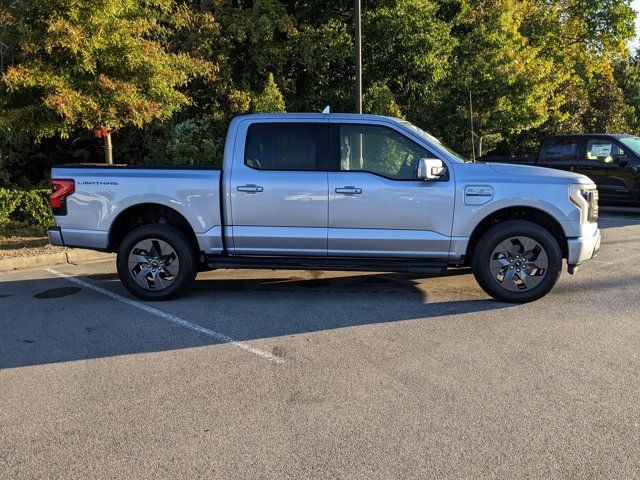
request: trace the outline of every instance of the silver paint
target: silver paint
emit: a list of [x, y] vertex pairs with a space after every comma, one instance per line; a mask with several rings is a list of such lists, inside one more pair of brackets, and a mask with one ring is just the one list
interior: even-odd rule
[[[91, 248], [105, 248], [113, 221], [127, 208], [144, 203], [155, 203], [173, 208], [185, 218], [193, 228], [202, 252], [220, 254], [223, 250], [222, 232], [230, 254], [297, 255], [407, 256], [445, 258], [455, 262], [466, 255], [469, 239], [477, 225], [487, 216], [504, 208], [525, 207], [538, 209], [556, 219], [568, 239], [570, 264], [577, 264], [591, 257], [601, 238], [596, 223], [581, 224], [579, 210], [568, 198], [569, 184], [592, 184], [590, 178], [564, 171], [516, 165], [462, 163], [436, 140], [423, 135], [398, 119], [368, 115], [334, 114], [258, 114], [238, 117], [232, 121], [227, 135], [223, 173], [215, 170], [54, 167], [52, 177], [76, 179], [76, 192], [67, 198], [68, 215], [56, 217], [64, 243]], [[243, 164], [247, 128], [254, 122], [333, 122], [381, 125], [393, 128], [428, 150], [433, 157], [442, 160], [447, 169], [449, 181], [396, 181], [361, 172], [303, 172], [254, 170]], [[479, 186], [492, 190], [489, 201], [472, 201], [467, 193]], [[353, 191], [339, 190], [353, 187]]]

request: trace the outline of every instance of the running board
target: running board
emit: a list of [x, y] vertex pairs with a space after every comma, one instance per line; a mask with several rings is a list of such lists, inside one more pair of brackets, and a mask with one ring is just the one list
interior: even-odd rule
[[210, 268], [232, 269], [261, 269], [310, 270], [362, 271], [397, 272], [420, 273], [432, 275], [439, 275], [447, 271], [447, 262], [442, 260], [398, 259], [349, 258], [333, 257], [284, 257], [246, 256], [208, 256], [206, 260], [207, 264]]

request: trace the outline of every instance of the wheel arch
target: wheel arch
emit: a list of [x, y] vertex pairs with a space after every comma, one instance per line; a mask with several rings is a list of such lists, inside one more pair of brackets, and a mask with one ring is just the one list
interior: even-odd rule
[[194, 231], [190, 223], [180, 212], [166, 205], [155, 203], [144, 203], [131, 206], [119, 213], [112, 223], [109, 230], [107, 247], [109, 251], [116, 252], [126, 235], [134, 229], [143, 225], [156, 224], [165, 224], [174, 226], [183, 232], [189, 240], [191, 245], [195, 252], [199, 251], [198, 241]]
[[484, 233], [494, 226], [502, 222], [510, 220], [523, 220], [531, 222], [544, 228], [551, 233], [558, 243], [562, 253], [562, 257], [566, 259], [568, 252], [568, 246], [567, 237], [561, 225], [553, 216], [546, 212], [537, 208], [525, 206], [514, 206], [496, 210], [488, 215], [476, 225], [471, 235], [466, 249], [465, 260], [465, 264], [470, 264], [476, 245]]

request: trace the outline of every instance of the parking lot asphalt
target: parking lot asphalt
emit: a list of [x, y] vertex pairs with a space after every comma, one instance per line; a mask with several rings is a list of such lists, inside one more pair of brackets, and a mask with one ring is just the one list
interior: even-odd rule
[[5, 273], [0, 281], [0, 479], [39, 478], [339, 478], [343, 479], [376, 478], [640, 478], [640, 218], [608, 214], [601, 221], [603, 244], [599, 257], [584, 265], [573, 277], [564, 272], [556, 288], [544, 299], [525, 305], [506, 305], [489, 299], [466, 269], [430, 279], [406, 274], [245, 270], [201, 273], [188, 295], [166, 303], [137, 302], [120, 284], [111, 261]]

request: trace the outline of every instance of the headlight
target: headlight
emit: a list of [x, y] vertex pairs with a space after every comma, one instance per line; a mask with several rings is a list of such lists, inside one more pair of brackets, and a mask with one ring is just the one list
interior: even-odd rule
[[580, 220], [581, 224], [591, 223], [597, 221], [598, 215], [598, 192], [593, 184], [589, 185], [581, 184], [573, 184], [569, 186], [569, 200], [580, 209]]

